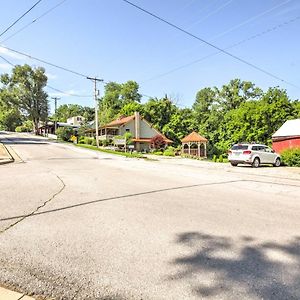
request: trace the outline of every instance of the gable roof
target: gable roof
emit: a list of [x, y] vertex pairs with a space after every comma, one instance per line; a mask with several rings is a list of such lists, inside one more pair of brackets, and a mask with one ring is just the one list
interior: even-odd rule
[[280, 137], [296, 136], [300, 136], [300, 119], [295, 119], [293, 120], [289, 120], [284, 123], [272, 136], [273, 138]]
[[102, 126], [102, 127], [117, 126], [125, 124], [135, 119], [135, 116], [133, 115], [126, 117], [121, 117], [117, 119], [112, 121], [109, 123]]
[[188, 135], [181, 140], [182, 143], [195, 142], [207, 142], [207, 139], [198, 134], [198, 133], [194, 131]]

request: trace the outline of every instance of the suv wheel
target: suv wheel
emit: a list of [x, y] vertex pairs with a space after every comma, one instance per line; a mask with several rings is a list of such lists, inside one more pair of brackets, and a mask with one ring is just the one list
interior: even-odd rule
[[231, 165], [235, 167], [239, 164], [237, 163], [235, 163], [231, 162]]
[[258, 157], [256, 157], [253, 162], [252, 165], [253, 168], [258, 168], [260, 164], [260, 161]]
[[277, 158], [274, 164], [275, 167], [279, 167], [281, 165], [281, 161], [280, 158]]

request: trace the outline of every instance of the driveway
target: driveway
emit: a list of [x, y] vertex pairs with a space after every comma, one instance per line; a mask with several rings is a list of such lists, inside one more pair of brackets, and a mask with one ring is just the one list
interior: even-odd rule
[[247, 167], [233, 168], [226, 165], [206, 163], [183, 159], [148, 161], [121, 157], [74, 147], [20, 134], [0, 135], [0, 139], [20, 158], [14, 164], [0, 165], [0, 284], [21, 292], [59, 299], [300, 299], [300, 219], [299, 174], [297, 169], [271, 168], [252, 169]]

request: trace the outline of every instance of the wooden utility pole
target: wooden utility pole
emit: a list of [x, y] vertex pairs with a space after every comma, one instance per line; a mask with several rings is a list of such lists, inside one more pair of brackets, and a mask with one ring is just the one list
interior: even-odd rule
[[53, 101], [54, 99], [55, 109], [55, 114], [54, 129], [56, 134], [57, 124], [57, 114], [56, 116], [57, 110], [57, 100], [58, 100], [62, 99], [58, 97], [52, 97]]
[[98, 149], [99, 147], [99, 137], [98, 114], [98, 103], [97, 96], [99, 96], [99, 91], [97, 89], [97, 82], [103, 82], [103, 79], [99, 79], [95, 77], [88, 77], [86, 78], [94, 82], [94, 91], [95, 109], [95, 122], [96, 140], [96, 144]]

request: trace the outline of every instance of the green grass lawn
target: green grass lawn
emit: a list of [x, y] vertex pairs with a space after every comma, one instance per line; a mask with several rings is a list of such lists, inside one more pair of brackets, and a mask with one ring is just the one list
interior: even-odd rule
[[83, 144], [73, 144], [76, 145], [78, 147], [80, 147], [85, 148], [102, 152], [107, 153], [124, 156], [126, 157], [135, 158], [141, 158], [146, 159], [148, 158], [139, 153], [122, 152], [108, 149], [98, 148], [95, 146]]

